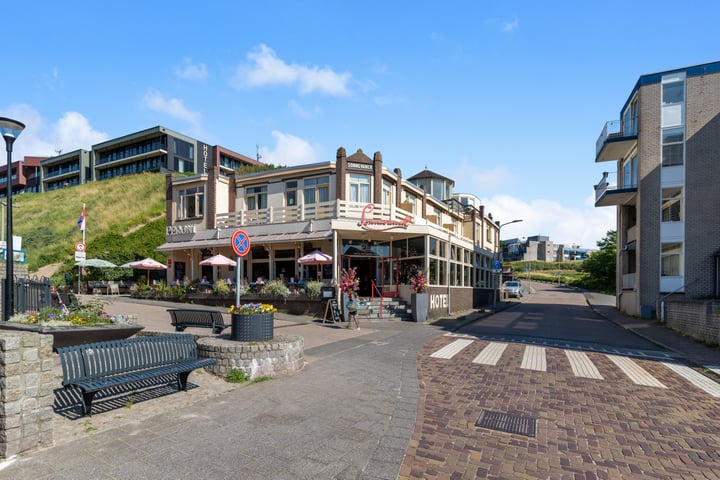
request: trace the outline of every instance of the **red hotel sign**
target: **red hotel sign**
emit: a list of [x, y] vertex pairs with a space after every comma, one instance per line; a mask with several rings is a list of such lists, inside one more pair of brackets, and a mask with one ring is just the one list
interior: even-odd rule
[[366, 230], [379, 231], [383, 231], [398, 228], [406, 229], [413, 219], [410, 215], [401, 220], [395, 220], [387, 219], [389, 220], [366, 218], [375, 208], [374, 204], [368, 204], [363, 208], [360, 220], [357, 225]]

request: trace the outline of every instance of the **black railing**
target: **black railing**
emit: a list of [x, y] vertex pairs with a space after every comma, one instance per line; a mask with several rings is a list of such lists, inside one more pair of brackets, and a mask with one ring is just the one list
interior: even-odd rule
[[[43, 307], [51, 306], [52, 302], [51, 291], [51, 281], [44, 277], [39, 279], [35, 278], [24, 278], [18, 279], [14, 282], [15, 300], [14, 304], [15, 308], [15, 312], [11, 312], [10, 317], [15, 313], [34, 310], [38, 310]], [[5, 282], [2, 282], [3, 292], [5, 296]]]

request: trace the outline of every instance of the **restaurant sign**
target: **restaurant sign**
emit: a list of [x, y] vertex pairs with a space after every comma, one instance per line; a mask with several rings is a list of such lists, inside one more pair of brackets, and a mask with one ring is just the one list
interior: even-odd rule
[[362, 211], [361, 218], [357, 225], [363, 229], [375, 231], [384, 231], [397, 228], [407, 229], [408, 225], [413, 222], [412, 216], [406, 216], [401, 220], [369, 218], [375, 207], [375, 204], [367, 204]]

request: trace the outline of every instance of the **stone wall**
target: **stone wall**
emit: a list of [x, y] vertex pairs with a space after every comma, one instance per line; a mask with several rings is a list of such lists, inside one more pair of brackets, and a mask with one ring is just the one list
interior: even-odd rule
[[53, 445], [53, 422], [54, 386], [53, 367], [52, 336], [28, 332], [18, 332], [4, 330], [0, 332], [0, 457], [5, 458], [39, 447], [48, 447]]
[[720, 344], [720, 301], [705, 300], [692, 302], [674, 301], [665, 303], [665, 317], [666, 325], [674, 330], [681, 332], [706, 343], [715, 345]]
[[304, 365], [304, 337], [295, 335], [276, 335], [272, 340], [260, 342], [241, 342], [219, 337], [206, 337], [197, 339], [198, 356], [202, 358], [216, 358], [217, 363], [206, 368], [209, 372], [224, 378], [234, 367], [242, 370], [252, 379], [263, 376], [275, 377], [294, 373], [302, 369]]

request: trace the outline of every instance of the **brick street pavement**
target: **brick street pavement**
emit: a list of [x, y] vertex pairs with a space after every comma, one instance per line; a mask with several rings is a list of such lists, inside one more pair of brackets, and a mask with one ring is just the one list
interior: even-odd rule
[[[418, 356], [418, 375], [421, 389], [415, 429], [399, 474], [402, 479], [449, 479], [484, 478], [507, 479], [707, 479], [720, 477], [720, 386], [701, 375], [699, 380], [688, 366], [675, 364], [672, 358], [632, 358], [600, 351], [585, 351], [549, 345], [539, 346], [520, 342], [496, 342], [490, 339], [448, 334], [434, 339], [423, 347]], [[678, 335], [656, 323], [626, 317], [598, 301], [595, 310], [626, 329], [639, 332], [645, 339], [672, 349], [672, 356], [686, 358], [690, 364], [718, 364], [718, 351]], [[481, 416], [499, 420], [488, 428], [475, 425]], [[535, 420], [535, 435], [526, 435], [521, 430]], [[688, 378], [700, 381], [705, 390], [691, 383]], [[496, 430], [517, 427], [514, 434]]]

